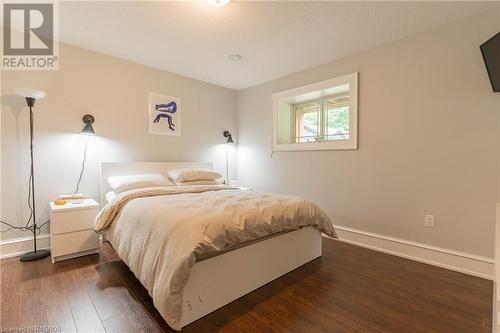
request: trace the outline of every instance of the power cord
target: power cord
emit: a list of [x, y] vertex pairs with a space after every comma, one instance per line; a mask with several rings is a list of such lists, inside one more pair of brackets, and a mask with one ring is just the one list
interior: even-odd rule
[[35, 233], [38, 235], [41, 233], [41, 228], [46, 224], [50, 222], [50, 220], [45, 222], [41, 225], [37, 225], [36, 230], [34, 228], [34, 224], [29, 225], [31, 224], [30, 223], [33, 219], [33, 209], [31, 205], [32, 191], [31, 192], [32, 189], [30, 185], [31, 183], [32, 175], [30, 171], [30, 174], [28, 184], [28, 193], [27, 206], [29, 207], [30, 213], [30, 214], [26, 223], [24, 227], [22, 226], [15, 226], [11, 224], [4, 221], [0, 220], [0, 223], [5, 225], [9, 228], [5, 230], [0, 230], [0, 233], [4, 233], [9, 231], [12, 230], [19, 230], [23, 232], [28, 231]]
[[29, 188], [28, 195], [27, 204], [30, 210], [30, 214], [25, 226], [27, 228], [29, 225], [33, 217], [33, 209], [31, 205], [31, 199], [32, 191], [31, 193], [32, 187], [30, 186], [32, 177], [32, 173], [30, 173], [28, 184], [28, 190]]
[[0, 220], [0, 224], [1, 223], [8, 226], [9, 227], [5, 230], [0, 230], [0, 233], [4, 233], [9, 231], [12, 230], [19, 230], [23, 232], [28, 231], [32, 232], [32, 233], [36, 232], [36, 235], [39, 235], [41, 233], [41, 229], [42, 227], [50, 222], [50, 220], [45, 222], [38, 226], [34, 230], [34, 224], [31, 225], [26, 227], [19, 226], [15, 226], [8, 223]]
[[89, 135], [86, 140], [83, 156], [82, 164], [81, 165], [81, 169], [77, 183], [75, 191], [75, 194], [79, 192], [79, 188], [82, 178], [85, 169], [85, 165], [87, 156], [87, 151], [89, 140]]
[[[41, 228], [50, 222], [50, 220], [45, 222], [38, 226], [34, 230], [34, 224], [29, 224], [33, 219], [33, 209], [31, 205], [31, 199], [33, 194], [31, 186], [28, 185], [28, 197], [27, 204], [29, 208], [30, 214], [26, 223], [24, 227], [20, 226], [15, 226], [4, 221], [0, 220], [0, 223], [9, 227], [5, 230], [0, 230], [0, 233], [4, 233], [13, 230], [19, 230], [23, 232], [30, 231], [38, 236], [41, 232]], [[82, 163], [81, 165], [81, 169], [77, 183], [76, 188], [74, 194], [78, 193], [80, 184], [85, 170], [85, 166], [87, 155], [87, 150], [89, 141], [89, 137], [87, 137], [84, 150]], [[28, 184], [30, 184], [33, 175], [30, 173]]]

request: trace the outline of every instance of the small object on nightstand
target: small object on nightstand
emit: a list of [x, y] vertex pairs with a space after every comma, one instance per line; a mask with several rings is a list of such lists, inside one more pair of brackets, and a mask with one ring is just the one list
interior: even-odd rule
[[62, 205], [59, 205], [54, 202], [49, 203], [51, 212], [50, 216], [51, 226], [50, 230], [52, 263], [53, 262], [96, 253], [98, 253], [99, 247], [99, 236], [93, 229], [94, 221], [99, 209], [99, 205], [94, 199], [85, 199], [78, 205], [73, 204], [69, 201]]
[[63, 200], [67, 201], [68, 203], [75, 204], [79, 204], [83, 203], [85, 198], [83, 194], [81, 193], [75, 193], [73, 194], [64, 194], [59, 196], [60, 199]]
[[86, 199], [81, 198], [83, 199], [77, 199], [71, 200], [68, 202], [74, 205], [78, 205], [86, 201], [84, 200]]
[[247, 187], [240, 186], [240, 182], [236, 180], [231, 180], [233, 181], [229, 181], [229, 186], [232, 187], [237, 188], [241, 190], [251, 190], [251, 188]]
[[66, 204], [66, 200], [57, 200], [53, 203], [56, 205], [61, 206], [59, 205], [64, 205]]
[[62, 200], [66, 200], [83, 199], [84, 197], [85, 196], [81, 193], [76, 193], [72, 194], [63, 194], [58, 197]]

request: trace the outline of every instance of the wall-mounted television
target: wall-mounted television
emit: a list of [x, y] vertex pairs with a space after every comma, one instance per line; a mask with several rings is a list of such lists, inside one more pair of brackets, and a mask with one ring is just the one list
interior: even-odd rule
[[500, 32], [485, 42], [480, 46], [481, 51], [492, 86], [493, 92], [500, 92]]

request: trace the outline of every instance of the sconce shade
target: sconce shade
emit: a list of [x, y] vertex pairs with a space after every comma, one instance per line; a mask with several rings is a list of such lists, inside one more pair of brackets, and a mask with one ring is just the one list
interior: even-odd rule
[[91, 115], [86, 114], [82, 119], [85, 124], [84, 128], [82, 129], [80, 133], [86, 135], [96, 135], [92, 125], [96, 119]]
[[231, 133], [229, 131], [225, 130], [223, 133], [223, 135], [227, 140], [226, 139], [226, 144], [232, 144], [234, 143]]

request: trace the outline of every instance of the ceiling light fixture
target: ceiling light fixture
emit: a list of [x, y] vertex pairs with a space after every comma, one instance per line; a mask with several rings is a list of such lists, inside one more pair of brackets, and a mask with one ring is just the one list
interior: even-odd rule
[[212, 6], [217, 7], [221, 7], [226, 5], [232, 0], [205, 0]]
[[243, 56], [242, 56], [238, 54], [232, 54], [227, 57], [232, 61], [239, 61], [243, 60]]

